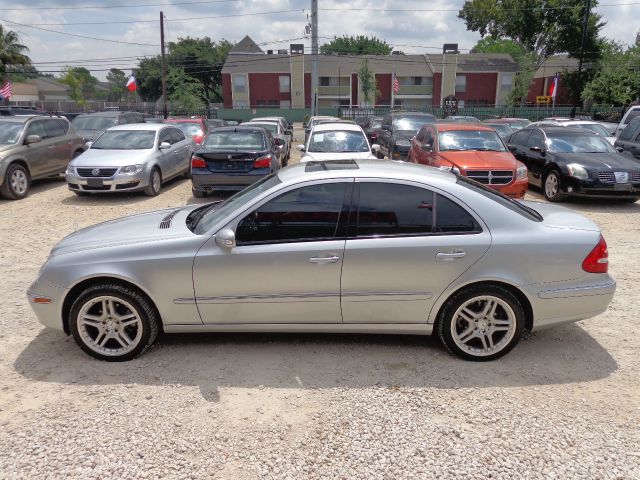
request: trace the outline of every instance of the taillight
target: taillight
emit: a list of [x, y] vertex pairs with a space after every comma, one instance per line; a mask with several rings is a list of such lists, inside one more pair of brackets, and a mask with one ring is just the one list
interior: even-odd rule
[[598, 243], [591, 251], [584, 260], [582, 264], [583, 270], [590, 273], [607, 273], [608, 269], [608, 250], [606, 242], [602, 235], [601, 235]]
[[264, 156], [256, 159], [254, 162], [253, 168], [270, 168], [271, 166], [271, 157], [269, 156]]
[[207, 166], [205, 160], [199, 156], [193, 155], [191, 161], [191, 167], [194, 168], [206, 168]]
[[204, 138], [202, 135], [195, 135], [193, 138], [196, 143], [196, 144], [200, 145], [203, 142]]

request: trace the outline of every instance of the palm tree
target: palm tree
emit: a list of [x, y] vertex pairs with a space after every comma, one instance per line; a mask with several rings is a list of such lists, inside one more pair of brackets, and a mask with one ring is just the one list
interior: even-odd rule
[[31, 64], [30, 58], [25, 53], [30, 50], [24, 45], [19, 43], [19, 37], [17, 33], [13, 31], [4, 29], [2, 25], [0, 25], [0, 80], [3, 80], [6, 75], [7, 66], [13, 66], [17, 65], [22, 66], [27, 66]]

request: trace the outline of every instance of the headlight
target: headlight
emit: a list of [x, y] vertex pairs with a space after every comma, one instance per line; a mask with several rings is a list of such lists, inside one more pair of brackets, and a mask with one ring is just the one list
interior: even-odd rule
[[68, 174], [74, 174], [75, 172], [75, 165], [70, 162], [68, 165], [65, 173]]
[[439, 169], [451, 172], [455, 174], [460, 175], [461, 172], [460, 172], [459, 168], [455, 167], [447, 166], [440, 166]]
[[516, 178], [517, 180], [526, 179], [527, 177], [527, 167], [523, 165], [523, 166], [518, 167], [516, 171]]
[[394, 143], [398, 146], [407, 147], [411, 146], [410, 145], [410, 141], [406, 140], [398, 140]]
[[567, 165], [568, 170], [570, 175], [576, 178], [581, 179], [588, 179], [589, 175], [587, 171], [584, 166], [583, 166], [579, 164], [573, 163]]
[[121, 167], [119, 173], [122, 174], [132, 175], [138, 173], [142, 171], [142, 165], [138, 164], [139, 165], [132, 165]]

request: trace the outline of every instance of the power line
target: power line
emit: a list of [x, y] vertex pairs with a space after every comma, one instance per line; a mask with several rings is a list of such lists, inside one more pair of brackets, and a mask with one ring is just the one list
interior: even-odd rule
[[169, 7], [185, 5], [211, 4], [220, 3], [225, 3], [238, 2], [242, 0], [199, 0], [197, 1], [192, 1], [168, 3], [140, 4], [101, 5], [85, 6], [75, 6], [71, 7], [67, 6], [47, 7], [40, 7], [4, 8], [0, 8], [0, 11], [29, 11], [36, 10], [40, 11], [45, 10], [78, 10], [101, 9], [135, 8], [156, 7]]

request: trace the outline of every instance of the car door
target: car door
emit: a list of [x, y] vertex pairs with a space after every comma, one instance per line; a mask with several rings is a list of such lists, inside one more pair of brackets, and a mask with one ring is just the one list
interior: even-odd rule
[[541, 178], [545, 169], [546, 159], [546, 151], [547, 147], [545, 141], [545, 137], [541, 130], [533, 128], [527, 140], [524, 154], [527, 159], [525, 163], [530, 174], [530, 181], [537, 185], [541, 185]]
[[46, 120], [44, 124], [47, 137], [47, 142], [50, 142], [48, 149], [49, 151], [48, 160], [53, 168], [58, 172], [64, 172], [71, 157], [72, 142], [66, 136], [66, 131], [61, 120], [53, 118]]
[[[167, 179], [175, 175], [177, 170], [177, 161], [175, 153], [175, 149], [174, 140], [171, 133], [171, 129], [168, 127], [161, 130], [158, 135], [158, 150], [157, 154], [158, 158], [158, 162], [162, 171], [163, 178]], [[160, 149], [160, 145], [164, 142], [170, 143], [171, 147], [164, 149]]]
[[55, 157], [55, 140], [48, 138], [49, 133], [47, 132], [46, 125], [47, 120], [43, 119], [33, 121], [27, 126], [24, 138], [25, 143], [28, 136], [35, 135], [40, 136], [41, 141], [27, 146], [25, 153], [32, 178], [36, 178], [56, 174], [60, 169]]
[[195, 256], [193, 275], [196, 301], [204, 323], [239, 324], [273, 323], [277, 324], [310, 323], [326, 324], [341, 323], [340, 296], [340, 280], [345, 242], [346, 224], [353, 183], [353, 179], [320, 181], [290, 188], [283, 192], [278, 192], [241, 214], [229, 226], [235, 233], [236, 246], [230, 249], [221, 249], [212, 237]]
[[350, 221], [342, 271], [341, 302], [344, 323], [387, 323], [392, 324], [425, 323], [435, 301], [446, 288], [484, 255], [491, 243], [490, 233], [467, 209], [443, 193], [432, 190], [421, 184], [399, 181], [366, 179], [355, 183], [354, 206]]
[[388, 155], [389, 144], [391, 133], [392, 124], [390, 116], [385, 116], [382, 122], [381, 127], [379, 131], [378, 139], [380, 147], [380, 153], [384, 156]]
[[182, 131], [176, 128], [170, 128], [173, 145], [175, 148], [174, 152], [176, 164], [176, 172], [181, 173], [188, 170], [190, 166], [191, 157], [193, 152], [191, 147], [192, 141], [186, 138], [186, 137]]
[[408, 160], [414, 163], [422, 163], [422, 146], [424, 138], [425, 130], [424, 125], [410, 141], [411, 145]]
[[530, 134], [531, 134], [531, 129], [523, 129], [511, 135], [509, 139], [508, 146], [509, 149], [517, 159], [526, 164], [527, 164], [528, 160], [525, 154], [527, 142]]

